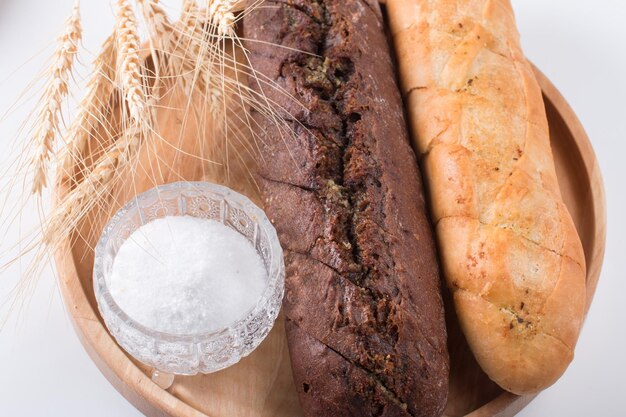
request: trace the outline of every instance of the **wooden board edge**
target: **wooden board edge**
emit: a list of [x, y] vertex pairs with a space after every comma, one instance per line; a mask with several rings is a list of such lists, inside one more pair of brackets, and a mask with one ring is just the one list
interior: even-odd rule
[[[556, 109], [570, 131], [579, 148], [591, 185], [595, 222], [598, 226], [595, 231], [595, 241], [599, 243], [594, 246], [590, 257], [596, 262], [588, 266], [587, 274], [586, 315], [590, 307], [599, 279], [604, 257], [606, 242], [606, 225], [607, 219], [605, 194], [602, 176], [596, 156], [589, 138], [582, 124], [569, 104], [560, 92], [554, 85], [532, 62], [531, 66], [543, 93]], [[498, 397], [476, 410], [466, 415], [466, 417], [512, 417], [518, 413], [540, 393], [521, 396], [505, 392]]]
[[599, 243], [594, 246], [590, 258], [595, 261], [588, 267], [587, 274], [586, 315], [591, 304], [599, 280], [605, 252], [607, 216], [605, 190], [600, 167], [591, 142], [582, 124], [572, 108], [560, 92], [548, 78], [535, 66], [531, 64], [543, 93], [557, 110], [571, 133], [579, 148], [581, 157], [587, 170], [587, 175], [590, 180], [595, 221], [597, 226], [595, 232], [595, 241]]
[[[78, 274], [72, 262], [70, 245], [67, 241], [55, 254], [55, 261], [58, 269], [59, 285], [73, 325], [83, 346], [96, 365], [111, 384], [129, 401], [145, 415], [157, 417], [206, 417], [206, 415], [187, 405], [166, 391], [159, 388], [136, 366], [130, 360], [105, 329], [92, 309], [87, 304], [78, 278]], [[606, 208], [605, 193], [600, 168], [590, 141], [582, 125], [573, 110], [555, 86], [533, 64], [533, 69], [544, 94], [556, 108], [570, 130], [579, 148], [591, 182], [592, 198], [597, 226], [595, 239], [600, 243], [593, 247], [592, 259], [596, 260], [587, 272], [588, 280], [587, 309], [588, 310], [598, 282], [605, 250], [606, 234]], [[467, 417], [509, 417], [515, 415], [537, 395], [519, 396], [509, 393], [503, 393], [491, 402], [467, 415]], [[55, 205], [59, 196], [67, 192], [63, 186], [57, 186], [54, 196]], [[129, 378], [137, 382], [132, 388], [124, 381]]]

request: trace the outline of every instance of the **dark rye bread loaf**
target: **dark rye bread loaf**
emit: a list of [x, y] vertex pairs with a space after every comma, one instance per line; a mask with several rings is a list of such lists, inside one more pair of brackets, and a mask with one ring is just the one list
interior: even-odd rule
[[268, 214], [275, 225], [284, 248], [287, 272], [284, 305], [288, 340], [296, 385], [305, 416], [436, 416], [442, 413], [447, 397], [449, 367], [437, 259], [415, 157], [409, 145], [401, 101], [378, 4], [361, 0], [277, 0], [264, 2], [244, 17], [244, 28], [251, 61], [262, 82], [251, 82], [251, 88], [264, 93], [291, 131], [282, 130], [260, 112], [255, 114], [263, 160], [259, 174]]

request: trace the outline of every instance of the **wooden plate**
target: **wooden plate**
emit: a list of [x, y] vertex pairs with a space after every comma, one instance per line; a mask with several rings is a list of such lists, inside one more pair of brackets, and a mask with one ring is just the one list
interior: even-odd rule
[[[302, 416], [292, 378], [282, 317], [277, 322], [269, 336], [256, 351], [235, 366], [215, 374], [176, 378], [174, 385], [166, 392], [151, 382], [147, 368], [127, 356], [108, 333], [98, 313], [92, 287], [93, 246], [99, 233], [111, 213], [94, 213], [75, 230], [71, 245], [69, 239], [56, 255], [61, 290], [81, 342], [98, 367], [119, 392], [146, 415], [186, 417], [197, 416], [226, 417], [265, 416]], [[605, 245], [606, 219], [604, 193], [600, 171], [590, 142], [575, 114], [561, 95], [545, 76], [536, 70], [544, 95], [550, 127], [551, 140], [562, 194], [575, 222], [584, 247], [587, 264], [587, 308], [593, 297], [602, 264]], [[512, 416], [532, 400], [533, 396], [518, 396], [504, 392], [488, 379], [475, 362], [459, 330], [452, 309], [448, 308], [449, 345], [451, 357], [451, 384], [446, 416]], [[157, 182], [163, 183], [182, 178], [193, 180], [202, 177], [202, 172], [166, 145], [143, 156], [146, 166], [150, 165], [151, 155], [177, 161], [178, 171], [172, 174], [161, 175]], [[169, 103], [162, 103], [159, 125], [164, 132], [180, 131], [181, 121], [177, 114], [166, 113]], [[137, 192], [155, 185], [153, 181], [139, 178], [117, 196], [118, 205]], [[235, 180], [227, 184], [253, 195], [250, 187]], [[197, 143], [196, 136], [187, 133], [179, 135], [185, 143]], [[66, 186], [58, 186], [57, 195], [62, 197], [67, 191]], [[162, 101], [177, 99], [165, 97]], [[114, 113], [110, 119], [117, 120]]]

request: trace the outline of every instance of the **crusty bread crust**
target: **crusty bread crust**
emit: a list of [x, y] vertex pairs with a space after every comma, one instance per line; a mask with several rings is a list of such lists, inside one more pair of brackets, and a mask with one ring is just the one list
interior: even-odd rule
[[434, 238], [427, 212], [419, 170], [410, 143], [381, 13], [375, 0], [273, 0], [247, 13], [243, 22], [251, 64], [266, 83], [251, 82], [251, 88], [262, 92], [285, 122], [289, 122], [294, 135], [282, 135], [275, 122], [259, 111], [252, 112], [259, 129], [259, 150], [264, 162], [260, 163], [258, 177], [268, 216], [275, 226], [285, 253], [286, 276], [283, 309], [294, 379], [305, 416], [439, 417], [447, 401], [449, 368], [440, 277]]
[[584, 315], [586, 266], [581, 243], [570, 215], [561, 198], [550, 146], [548, 125], [540, 88], [521, 50], [513, 13], [509, 0], [387, 0], [387, 6], [398, 59], [401, 82], [411, 124], [414, 144], [423, 160], [422, 165], [429, 185], [433, 219], [435, 223], [444, 273], [453, 296], [461, 326], [478, 361], [490, 378], [507, 390], [519, 394], [536, 392], [554, 383], [570, 363]]

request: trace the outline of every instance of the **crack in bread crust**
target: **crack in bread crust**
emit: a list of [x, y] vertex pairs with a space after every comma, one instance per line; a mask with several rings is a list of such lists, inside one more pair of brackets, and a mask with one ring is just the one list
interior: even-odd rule
[[[390, 400], [397, 404], [402, 408], [406, 410], [408, 405], [400, 399], [393, 391], [389, 389], [379, 376], [366, 367], [350, 358], [345, 356], [342, 352], [321, 341], [307, 331], [296, 323], [292, 321], [294, 325], [299, 327], [303, 331], [307, 333], [310, 337], [315, 339], [347, 362], [364, 372], [384, 393]], [[407, 412], [408, 415], [413, 416], [410, 412]]]

